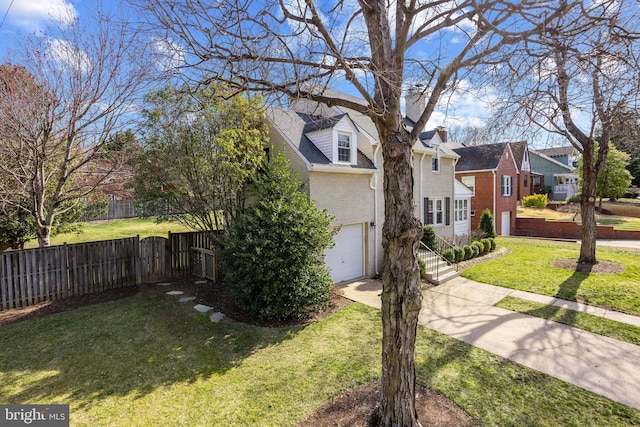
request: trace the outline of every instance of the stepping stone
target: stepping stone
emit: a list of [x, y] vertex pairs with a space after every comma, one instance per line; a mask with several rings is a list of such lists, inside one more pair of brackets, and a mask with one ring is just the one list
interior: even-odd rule
[[185, 293], [181, 291], [180, 291], [170, 291], [166, 293], [169, 295], [181, 295]]
[[213, 309], [213, 307], [208, 306], [200, 304], [198, 304], [193, 308], [202, 313], [205, 313]]
[[224, 314], [220, 312], [215, 312], [217, 313], [213, 313], [210, 317], [210, 320], [215, 323], [219, 322], [224, 316]]
[[197, 298], [194, 296], [192, 297], [184, 297], [179, 299], [179, 302], [182, 303], [195, 300]]
[[199, 280], [194, 283], [196, 284], [205, 284], [209, 281], [205, 280]]
[[168, 286], [171, 284], [167, 282], [161, 282], [163, 283], [159, 283], [156, 285], [161, 286]]

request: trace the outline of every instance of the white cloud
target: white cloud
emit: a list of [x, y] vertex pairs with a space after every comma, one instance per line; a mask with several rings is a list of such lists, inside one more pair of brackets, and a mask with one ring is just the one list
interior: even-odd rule
[[3, 14], [8, 10], [6, 24], [10, 24], [19, 27], [30, 29], [37, 28], [42, 24], [48, 21], [52, 21], [64, 25], [70, 25], [76, 19], [77, 15], [76, 11], [73, 5], [65, 0], [14, 0], [12, 5], [11, 0], [0, 0], [0, 10]]
[[64, 66], [70, 67], [71, 69], [81, 71], [86, 71], [90, 69], [91, 65], [90, 57], [84, 52], [76, 49], [68, 42], [63, 40], [54, 39], [50, 40], [47, 40], [47, 47], [52, 59]]
[[170, 40], [162, 39], [153, 37], [152, 41], [155, 51], [159, 58], [157, 62], [159, 67], [165, 71], [174, 69], [185, 64], [185, 60], [186, 52], [176, 43]]

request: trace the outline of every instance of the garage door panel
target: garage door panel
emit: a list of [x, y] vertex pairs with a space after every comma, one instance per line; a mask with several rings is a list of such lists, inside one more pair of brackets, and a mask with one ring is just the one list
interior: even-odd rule
[[332, 278], [336, 283], [361, 277], [363, 276], [363, 228], [361, 224], [342, 226], [340, 230], [335, 236], [335, 246], [325, 252], [325, 264], [330, 268]]

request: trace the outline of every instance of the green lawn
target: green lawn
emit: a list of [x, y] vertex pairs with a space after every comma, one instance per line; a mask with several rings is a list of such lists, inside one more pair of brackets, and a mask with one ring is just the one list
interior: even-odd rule
[[[166, 237], [169, 231], [174, 232], [183, 232], [192, 230], [178, 223], [168, 222], [156, 223], [154, 219], [150, 218], [148, 219], [127, 219], [107, 221], [99, 221], [83, 223], [81, 233], [68, 233], [55, 236], [51, 238], [51, 245], [79, 243], [103, 240], [107, 240], [131, 237], [138, 235], [142, 238], [152, 236], [159, 236]], [[37, 239], [27, 243], [26, 247], [31, 248], [38, 247]]]
[[640, 346], [640, 328], [635, 326], [622, 323], [616, 321], [585, 313], [554, 306], [539, 303], [518, 298], [507, 296], [496, 304], [496, 306], [504, 309], [550, 320], [601, 335], [606, 336]]
[[[517, 212], [518, 217], [540, 218], [544, 218], [550, 221], [572, 221], [574, 217], [574, 214], [570, 213], [561, 212], [546, 208], [545, 209], [518, 207]], [[596, 223], [600, 225], [612, 225], [615, 229], [626, 230], [640, 230], [640, 218], [624, 216], [610, 215], [597, 215]]]
[[640, 315], [640, 266], [638, 262], [640, 251], [624, 250], [601, 246], [597, 248], [597, 259], [616, 262], [625, 265], [625, 272], [618, 274], [601, 274], [577, 272], [555, 267], [551, 263], [557, 259], [577, 259], [579, 252], [579, 244], [520, 238], [497, 238], [497, 244], [508, 248], [511, 252], [507, 255], [472, 267], [462, 272], [463, 276], [474, 280], [499, 286], [542, 294], [604, 307], [632, 314]]
[[[71, 424], [75, 426], [146, 426], [162, 424], [176, 426], [294, 426], [317, 406], [355, 385], [368, 382], [380, 375], [381, 324], [379, 311], [360, 304], [354, 304], [321, 322], [305, 326], [273, 329], [250, 326], [224, 319], [219, 323], [211, 323], [206, 315], [196, 312], [189, 303], [179, 304], [176, 297], [165, 295], [167, 289], [149, 285], [133, 297], [1, 327], [0, 334], [3, 350], [0, 354], [0, 403], [69, 403], [71, 407]], [[416, 352], [418, 381], [450, 397], [484, 425], [518, 426], [595, 425], [623, 425], [640, 424], [640, 412], [506, 360], [426, 328], [419, 328]]]

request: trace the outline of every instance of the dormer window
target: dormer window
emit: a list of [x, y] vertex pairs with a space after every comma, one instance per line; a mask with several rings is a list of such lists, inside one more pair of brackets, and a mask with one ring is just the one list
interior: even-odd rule
[[351, 134], [338, 133], [338, 162], [351, 162]]

